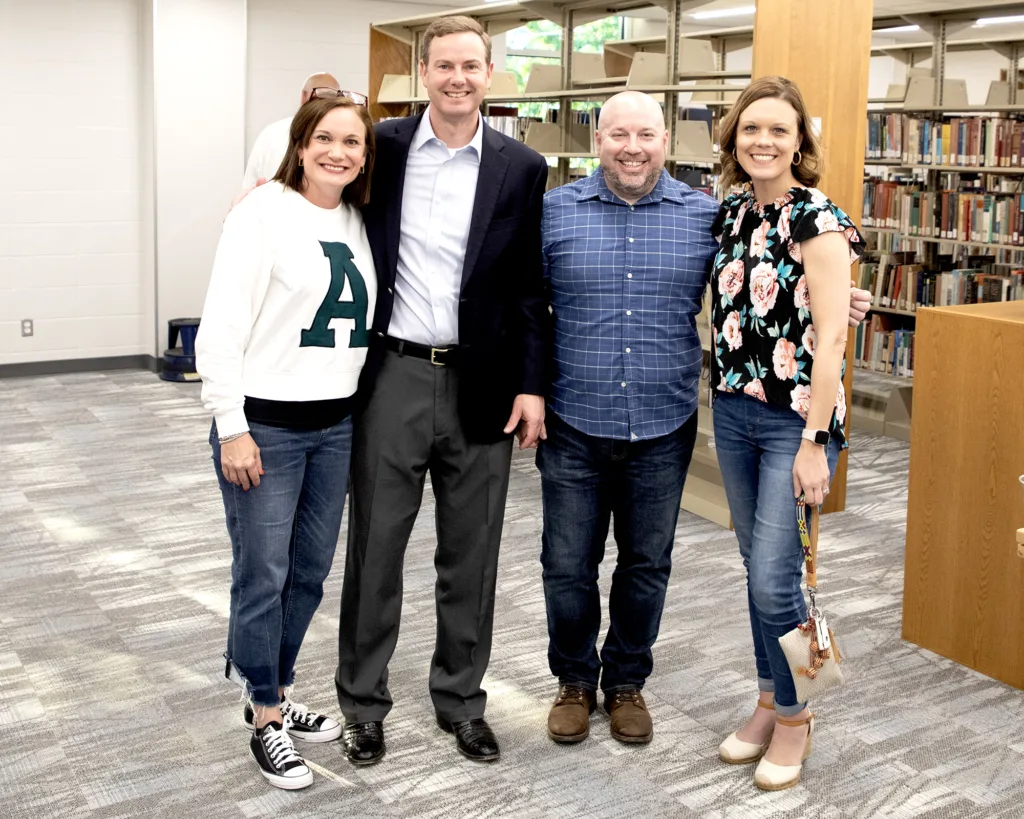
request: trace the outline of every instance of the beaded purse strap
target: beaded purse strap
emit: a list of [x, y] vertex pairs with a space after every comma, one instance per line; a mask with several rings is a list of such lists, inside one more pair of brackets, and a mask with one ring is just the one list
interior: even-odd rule
[[[809, 666], [797, 670], [799, 674], [814, 680], [818, 671], [831, 656], [835, 648], [836, 661], [841, 663], [841, 656], [834, 641], [830, 639], [831, 647], [824, 650], [820, 649], [816, 635], [816, 620], [822, 616], [816, 605], [817, 546], [820, 524], [820, 508], [815, 505], [810, 507], [810, 522], [808, 523], [807, 505], [803, 495], [797, 500], [797, 520], [806, 569], [806, 580], [810, 602], [808, 613], [808, 622], [799, 625], [800, 630], [811, 635]], [[827, 625], [822, 622], [823, 627], [827, 629]]]
[[797, 502], [797, 519], [807, 575], [806, 582], [813, 599], [816, 588], [817, 560], [817, 544], [819, 531], [820, 517], [819, 507], [813, 505], [810, 510], [810, 521], [808, 525], [807, 514], [807, 506], [802, 494]]

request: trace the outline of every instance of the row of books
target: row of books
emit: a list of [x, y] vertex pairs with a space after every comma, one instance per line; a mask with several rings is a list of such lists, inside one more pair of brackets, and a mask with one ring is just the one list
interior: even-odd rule
[[1002, 167], [1008, 168], [1024, 166], [1024, 121], [997, 117], [954, 117], [943, 119], [924, 119], [904, 114], [894, 113], [868, 112], [866, 159], [898, 160], [908, 164]]
[[913, 377], [915, 331], [910, 329], [896, 328], [888, 317], [875, 314], [869, 322], [862, 322], [856, 330], [853, 357], [854, 366], [902, 377]]
[[863, 203], [864, 212], [863, 225], [869, 227], [892, 228], [906, 235], [985, 243], [1024, 245], [1024, 195], [1007, 193], [979, 193], [966, 190], [926, 190], [916, 181], [870, 179], [865, 181]]
[[495, 116], [494, 114], [484, 117], [485, 122], [496, 131], [519, 141], [525, 141], [526, 133], [531, 122], [540, 121], [535, 118], [515, 116]]
[[941, 270], [927, 270], [925, 266], [915, 262], [915, 253], [881, 254], [877, 261], [862, 262], [859, 268], [858, 286], [872, 293], [872, 306], [908, 313], [916, 311], [919, 307], [1024, 300], [1024, 270], [1017, 269], [1006, 272], [997, 272], [997, 266], [991, 261], [978, 262], [972, 267]]

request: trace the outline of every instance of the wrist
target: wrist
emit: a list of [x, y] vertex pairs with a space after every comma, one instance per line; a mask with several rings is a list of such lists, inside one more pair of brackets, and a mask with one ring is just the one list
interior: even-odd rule
[[809, 445], [824, 449], [828, 444], [830, 440], [830, 435], [828, 430], [823, 428], [814, 428], [809, 425], [801, 432], [801, 446]]

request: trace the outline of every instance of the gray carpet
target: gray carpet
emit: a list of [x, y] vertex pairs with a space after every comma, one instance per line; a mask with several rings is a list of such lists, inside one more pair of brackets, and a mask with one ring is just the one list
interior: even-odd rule
[[[488, 715], [502, 742], [503, 760], [487, 767], [464, 760], [434, 723], [425, 683], [433, 640], [433, 524], [429, 494], [407, 555], [403, 632], [390, 671], [396, 706], [386, 725], [389, 753], [382, 765], [351, 768], [336, 743], [304, 749], [317, 777], [311, 789], [291, 794], [266, 786], [248, 757], [237, 692], [222, 677], [231, 554], [206, 440], [209, 423], [198, 401], [199, 386], [165, 384], [146, 372], [116, 372], [0, 381], [0, 817], [82, 819], [145, 817], [566, 817], [1024, 817], [1024, 694], [899, 639], [908, 446], [886, 439], [854, 434], [848, 512], [825, 519], [821, 592], [846, 653], [849, 684], [813, 705], [820, 717], [814, 754], [805, 767], [804, 784], [788, 792], [762, 795], [750, 784], [752, 769], [718, 763], [716, 744], [745, 719], [755, 698], [741, 570], [732, 534], [684, 512], [678, 525], [675, 565], [652, 676], [645, 692], [655, 720], [655, 740], [647, 747], [626, 747], [609, 738], [607, 718], [597, 714], [590, 739], [577, 746], [559, 747], [547, 740], [544, 721], [556, 687], [546, 668], [545, 620], [538, 559], [540, 529], [539, 484], [531, 453], [515, 456], [500, 573]], [[297, 700], [335, 714], [333, 679], [342, 559], [340, 553], [299, 662]]]

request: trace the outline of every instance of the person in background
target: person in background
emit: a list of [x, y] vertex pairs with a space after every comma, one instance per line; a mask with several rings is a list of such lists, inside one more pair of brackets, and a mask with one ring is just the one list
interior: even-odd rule
[[764, 791], [790, 788], [799, 782], [803, 762], [810, 754], [815, 718], [800, 700], [778, 639], [807, 619], [807, 610], [801, 588], [803, 557], [797, 521], [797, 503], [822, 504], [841, 450], [847, 447], [844, 426], [847, 405], [842, 380], [845, 364], [849, 266], [864, 250], [863, 238], [848, 216], [815, 187], [821, 175], [822, 152], [797, 85], [774, 75], [751, 81], [721, 124], [722, 186], [745, 182], [744, 189], [724, 200], [712, 231], [721, 241], [712, 276], [714, 431], [717, 456], [747, 578], [748, 604], [759, 690], [758, 706], [746, 724], [721, 744], [720, 759], [735, 764], [758, 762], [753, 783]]
[[[641, 691], [653, 667], [653, 651], [663, 610], [682, 491], [695, 442], [702, 353], [696, 323], [711, 264], [719, 246], [710, 232], [719, 203], [671, 177], [664, 169], [668, 139], [661, 105], [645, 93], [625, 92], [611, 97], [602, 108], [597, 133], [600, 167], [589, 177], [545, 194], [541, 247], [555, 321], [553, 375], [546, 416], [547, 438], [540, 443], [536, 462], [541, 476], [543, 510], [542, 563], [549, 638], [548, 663], [560, 685], [547, 722], [548, 737], [559, 743], [580, 742], [589, 735], [589, 715], [596, 709], [598, 685], [602, 689], [612, 737], [624, 743], [647, 743], [653, 738], [653, 722]], [[599, 655], [596, 643], [602, 626], [597, 579], [612, 518], [617, 555], [609, 602], [609, 629]], [[863, 320], [869, 293], [855, 289], [848, 293], [851, 325]]]
[[[260, 181], [272, 178], [278, 171], [289, 145], [289, 133], [293, 117], [288, 117], [272, 123], [265, 127], [258, 136], [254, 144], [247, 163], [243, 178], [242, 189], [249, 190]], [[346, 96], [359, 105], [366, 105], [366, 96], [354, 92], [342, 91], [337, 80], [330, 73], [313, 73], [305, 80], [300, 93], [300, 108], [312, 99], [329, 98], [340, 95]]]
[[252, 192], [232, 209], [224, 224], [195, 346], [204, 405], [214, 415], [210, 440], [232, 547], [230, 607], [225, 674], [245, 691], [244, 723], [252, 730], [248, 750], [265, 779], [278, 788], [297, 789], [312, 783], [312, 774], [291, 741], [324, 742], [339, 738], [342, 725], [291, 700], [295, 663], [311, 619], [321, 599], [338, 540], [347, 490], [352, 437], [352, 403], [366, 355], [376, 293], [376, 271], [359, 208], [368, 200], [375, 153], [374, 134], [367, 110], [342, 96], [308, 101], [292, 119], [285, 156], [275, 179]]

